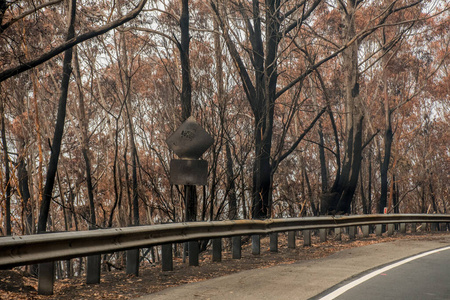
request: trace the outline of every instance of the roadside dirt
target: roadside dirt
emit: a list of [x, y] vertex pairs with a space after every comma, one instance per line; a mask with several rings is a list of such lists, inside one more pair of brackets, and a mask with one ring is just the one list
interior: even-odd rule
[[395, 235], [391, 237], [376, 237], [372, 235], [366, 239], [360, 237], [356, 240], [350, 241], [346, 235], [342, 235], [342, 241], [335, 241], [331, 239], [324, 243], [320, 243], [317, 236], [312, 236], [312, 246], [303, 247], [303, 239], [297, 239], [296, 249], [288, 249], [286, 237], [282, 233], [279, 237], [279, 250], [276, 254], [269, 251], [269, 237], [261, 238], [261, 255], [255, 256], [251, 254], [250, 243], [243, 245], [242, 258], [238, 260], [231, 258], [230, 247], [225, 247], [222, 257], [222, 262], [218, 263], [212, 262], [210, 249], [201, 254], [199, 267], [190, 267], [179, 258], [174, 259], [174, 271], [162, 273], [160, 264], [140, 266], [140, 276], [127, 276], [124, 271], [115, 271], [102, 274], [101, 283], [94, 285], [86, 285], [84, 276], [57, 280], [54, 286], [54, 295], [50, 296], [37, 295], [37, 279], [26, 274], [19, 268], [12, 270], [0, 270], [0, 299], [35, 299], [40, 300], [67, 299], [133, 299], [143, 295], [150, 294], [167, 288], [218, 277], [250, 269], [267, 268], [281, 264], [289, 264], [304, 260], [309, 260], [324, 257], [341, 250], [400, 239], [413, 239], [424, 240], [434, 238], [443, 234], [437, 233], [429, 233], [425, 235], [419, 234]]

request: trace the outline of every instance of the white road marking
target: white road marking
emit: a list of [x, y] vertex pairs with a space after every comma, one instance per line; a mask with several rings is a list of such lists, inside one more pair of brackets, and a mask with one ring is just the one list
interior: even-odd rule
[[374, 277], [387, 271], [407, 263], [420, 258], [436, 253], [450, 249], [450, 246], [441, 248], [422, 253], [408, 258], [387, 266], [372, 272], [345, 285], [336, 290], [329, 294], [319, 299], [321, 300], [331, 300], [341, 295], [347, 291], [360, 284]]

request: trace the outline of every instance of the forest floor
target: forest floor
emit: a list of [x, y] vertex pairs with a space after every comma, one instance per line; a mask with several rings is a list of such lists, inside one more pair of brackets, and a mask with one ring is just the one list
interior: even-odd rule
[[281, 264], [291, 264], [299, 261], [315, 259], [325, 257], [341, 250], [400, 239], [414, 239], [423, 240], [430, 239], [443, 234], [436, 232], [423, 234], [419, 233], [402, 235], [396, 233], [391, 237], [378, 237], [371, 235], [366, 238], [359, 237], [355, 240], [349, 240], [347, 235], [342, 234], [342, 241], [330, 240], [320, 244], [318, 236], [312, 236], [312, 246], [303, 247], [303, 240], [299, 238], [295, 249], [288, 249], [286, 236], [280, 233], [278, 253], [269, 252], [269, 237], [261, 238], [261, 255], [257, 256], [251, 254], [251, 243], [245, 243], [242, 248], [242, 259], [231, 259], [230, 245], [225, 241], [224, 250], [222, 257], [222, 262], [212, 262], [210, 249], [202, 253], [200, 257], [200, 267], [189, 267], [187, 262], [183, 263], [181, 258], [174, 258], [174, 271], [163, 272], [159, 263], [140, 266], [140, 276], [125, 275], [125, 271], [115, 271], [102, 273], [101, 284], [87, 285], [84, 276], [56, 280], [54, 287], [54, 295], [50, 296], [37, 295], [37, 279], [23, 272], [21, 268], [16, 268], [12, 270], [0, 270], [0, 299], [32, 299], [41, 300], [68, 299], [72, 300], [85, 299], [132, 299], [168, 288], [185, 284], [209, 279], [251, 269], [266, 268]]

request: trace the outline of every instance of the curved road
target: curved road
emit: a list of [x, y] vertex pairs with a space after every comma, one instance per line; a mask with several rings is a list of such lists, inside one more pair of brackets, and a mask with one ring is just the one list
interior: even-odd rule
[[344, 284], [332, 291], [323, 293], [318, 299], [323, 300], [329, 300], [333, 299], [342, 300], [351, 300], [404, 299], [412, 300], [441, 299], [450, 299], [450, 246], [426, 252], [388, 265], [363, 275]]
[[[251, 270], [205, 281], [185, 285], [164, 290], [160, 292], [139, 298], [141, 300], [164, 300], [181, 299], [185, 300], [230, 299], [311, 299], [319, 299], [348, 283], [352, 279], [356, 279], [369, 273], [369, 270], [376, 270], [389, 264], [427, 251], [450, 246], [450, 235], [428, 237], [424, 240], [400, 240], [393, 242], [375, 244], [341, 251], [322, 259], [312, 260], [286, 265], [280, 265], [272, 268]], [[430, 276], [427, 272], [436, 270], [438, 279], [433, 279], [433, 284], [443, 286], [448, 289], [447, 285], [450, 275], [450, 266], [439, 268], [435, 266], [444, 264], [439, 261], [434, 261], [435, 256], [450, 264], [449, 251], [442, 251], [442, 255], [429, 255], [423, 263], [417, 261], [413, 264], [419, 264], [418, 278], [414, 279], [419, 281], [424, 280]], [[350, 293], [357, 292], [356, 287], [335, 299], [450, 299], [450, 294], [444, 295], [448, 298], [440, 298], [431, 294], [429, 298], [404, 296], [397, 296], [391, 298], [378, 295], [373, 292], [374, 298], [368, 298], [369, 291], [362, 287], [363, 296], [354, 295]], [[396, 268], [381, 274], [389, 274], [389, 278], [405, 277], [405, 275], [398, 275]], [[388, 280], [387, 275], [380, 275], [373, 278], [377, 280]], [[374, 291], [380, 291], [386, 288], [378, 288], [379, 282], [375, 282]], [[416, 271], [406, 270], [406, 274], [410, 275]], [[432, 262], [433, 268], [423, 266]], [[416, 292], [413, 296], [418, 296]], [[393, 290], [399, 290], [394, 287]], [[418, 284], [417, 288], [421, 289]]]

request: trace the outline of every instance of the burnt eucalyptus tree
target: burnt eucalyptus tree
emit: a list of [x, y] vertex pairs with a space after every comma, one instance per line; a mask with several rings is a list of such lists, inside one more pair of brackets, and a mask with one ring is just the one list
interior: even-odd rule
[[[343, 51], [342, 62], [343, 74], [345, 118], [345, 134], [346, 138], [344, 159], [341, 172], [336, 174], [336, 179], [330, 193], [332, 199], [330, 208], [334, 211], [348, 213], [350, 212], [350, 204], [356, 189], [361, 163], [363, 139], [363, 121], [364, 115], [361, 101], [358, 62], [358, 40]], [[345, 3], [337, 0], [341, 18], [341, 38], [343, 43], [347, 43], [356, 37], [356, 30], [355, 19], [357, 8], [362, 1], [349, 0]]]
[[[10, 175], [10, 171], [9, 164], [10, 166], [10, 161], [8, 153], [8, 149], [6, 136], [5, 117], [5, 113], [4, 109], [5, 107], [4, 103], [4, 99], [1, 99], [0, 108], [1, 132], [1, 141], [3, 148], [3, 162], [5, 166], [5, 171], [4, 175], [5, 179], [5, 207], [5, 235], [10, 236], [11, 234], [11, 192]], [[4, 184], [1, 181], [0, 184]], [[3, 189], [3, 185], [1, 188]]]
[[[387, 56], [402, 37], [404, 33], [410, 29], [410, 25], [418, 20], [417, 14], [407, 14], [421, 5], [423, 1], [402, 1], [396, 0], [384, 1], [377, 4], [353, 0], [335, 2], [341, 18], [339, 26], [340, 40], [340, 45], [349, 45], [343, 52], [341, 63], [343, 81], [344, 131], [342, 146], [344, 151], [342, 165], [338, 157], [337, 164], [338, 168], [333, 185], [322, 197], [321, 214], [341, 214], [350, 213], [350, 208], [357, 185], [359, 173], [361, 168], [362, 152], [373, 136], [364, 141], [363, 136], [365, 112], [365, 104], [361, 90], [362, 82], [361, 78], [364, 71], [369, 69], [376, 63], [370, 62], [371, 58], [377, 61]], [[398, 28], [398, 32], [389, 39], [382, 42], [369, 53], [362, 53], [359, 46], [383, 28]], [[390, 117], [391, 111], [387, 107], [386, 112], [387, 123], [386, 136], [386, 158], [383, 165], [386, 174], [389, 163], [390, 147], [392, 140], [392, 130], [390, 123]], [[401, 20], [397, 17], [402, 14], [409, 16]], [[340, 147], [339, 142], [336, 135], [336, 148]], [[362, 56], [370, 58], [362, 60]]]
[[[40, 210], [38, 222], [38, 233], [42, 233], [46, 231], [54, 184], [56, 176], [64, 129], [64, 125], [66, 114], [66, 110], [70, 79], [72, 71], [72, 60], [73, 52], [72, 48], [68, 48], [64, 53], [60, 94], [58, 105], [57, 117], [53, 139], [51, 146], [51, 153], [46, 178], [46, 182], [44, 188], [42, 202], [40, 206]], [[67, 41], [72, 39], [75, 35], [75, 24], [76, 0], [72, 0], [69, 5], [69, 12], [68, 29], [66, 37]]]
[[[300, 74], [283, 88], [277, 90], [279, 73], [278, 69], [280, 57], [280, 44], [289, 34], [294, 33], [302, 26], [303, 22], [309, 18], [320, 3], [321, 0], [288, 2], [277, 0], [258, 1], [260, 0], [245, 1], [223, 2], [212, 0], [210, 4], [218, 20], [227, 47], [242, 82], [244, 91], [254, 117], [254, 140], [255, 148], [253, 169], [252, 204], [252, 217], [257, 219], [270, 217], [272, 180], [273, 172], [279, 163], [293, 151], [298, 144], [299, 139], [288, 152], [274, 160], [271, 154], [274, 126], [275, 101], [288, 90], [304, 79], [316, 67], [338, 54], [336, 52]], [[245, 50], [240, 52], [234, 38], [240, 34], [232, 31], [232, 27], [226, 16], [231, 14], [226, 10], [231, 10], [241, 17], [245, 33], [250, 43], [241, 47]], [[248, 52], [248, 58], [243, 57]], [[251, 62], [246, 64], [246, 60]]]

